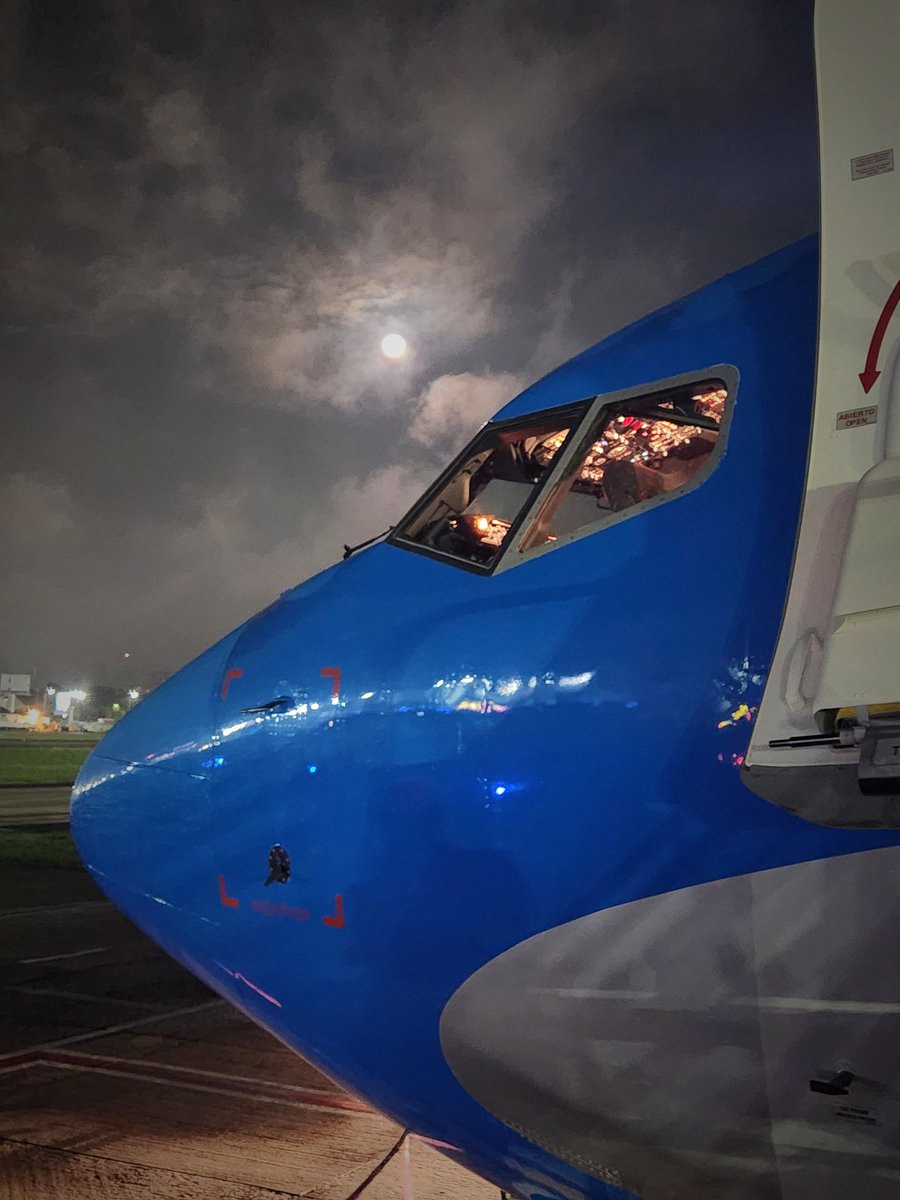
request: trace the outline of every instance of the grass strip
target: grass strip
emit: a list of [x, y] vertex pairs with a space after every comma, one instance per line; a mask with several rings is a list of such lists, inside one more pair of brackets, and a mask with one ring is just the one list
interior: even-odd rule
[[24, 784], [43, 784], [49, 786], [72, 785], [79, 769], [90, 752], [92, 745], [57, 745], [42, 741], [32, 745], [0, 745], [0, 786], [12, 786]]
[[83, 864], [79, 858], [69, 831], [54, 830], [39, 832], [12, 830], [0, 830], [0, 867], [9, 866], [40, 868], [82, 869]]

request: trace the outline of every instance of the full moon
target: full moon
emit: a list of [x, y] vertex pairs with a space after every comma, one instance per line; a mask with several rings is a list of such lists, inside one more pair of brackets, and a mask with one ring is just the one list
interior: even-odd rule
[[401, 358], [406, 354], [407, 348], [407, 344], [406, 339], [401, 335], [396, 333], [392, 333], [385, 336], [381, 342], [381, 349], [383, 354], [390, 359], [397, 360]]

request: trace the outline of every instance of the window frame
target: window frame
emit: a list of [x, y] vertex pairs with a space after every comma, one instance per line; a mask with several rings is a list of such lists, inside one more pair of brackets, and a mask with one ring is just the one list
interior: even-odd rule
[[[456, 457], [448, 467], [397, 523], [386, 540], [391, 544], [480, 575], [493, 575], [511, 547], [517, 543], [522, 524], [528, 520], [536, 502], [544, 496], [546, 484], [551, 477], [556, 463], [567, 451], [583, 426], [585, 417], [594, 405], [594, 397], [589, 397], [578, 401], [486, 423]], [[559, 449], [553, 464], [544, 481], [533, 486], [531, 495], [511, 525], [503, 546], [490, 564], [481, 564], [422, 544], [400, 533], [428, 507], [471, 458], [478, 443], [487, 436], [526, 427], [530, 424], [552, 424], [557, 418], [562, 422], [571, 421], [569, 433]]]
[[536, 516], [539, 509], [568, 474], [573, 462], [584, 456], [596, 437], [604, 411], [611, 417], [638, 401], [647, 402], [671, 392], [721, 381], [727, 392], [725, 408], [714, 448], [703, 466], [680, 487], [649, 498], [618, 512], [606, 511], [595, 521], [561, 536], [557, 540], [522, 550], [521, 545], [531, 531], [532, 523], [525, 530], [517, 528], [494, 567], [495, 572], [525, 563], [656, 507], [682, 497], [703, 484], [714, 472], [725, 452], [740, 379], [739, 371], [733, 365], [720, 363], [700, 371], [693, 371], [646, 384], [597, 395], [577, 431], [578, 439], [569, 438], [557, 457], [533, 504], [529, 506]]
[[[493, 575], [523, 564], [683, 496], [702, 485], [716, 470], [726, 450], [740, 382], [740, 371], [731, 364], [719, 363], [708, 367], [605, 393], [570, 403], [486, 423], [396, 525], [386, 540], [392, 545], [483, 576]], [[649, 402], [668, 393], [720, 381], [727, 390], [727, 399], [714, 450], [700, 469], [678, 488], [643, 500], [619, 512], [603, 511], [596, 521], [560, 536], [557, 540], [523, 550], [519, 548], [530, 533], [539, 509], [568, 475], [575, 460], [583, 458], [594, 439], [603, 413], [611, 416], [637, 402]], [[399, 532], [424, 511], [472, 456], [477, 443], [487, 435], [556, 419], [572, 421], [571, 428], [544, 480], [538, 484], [512, 524], [504, 544], [491, 564], [481, 564], [420, 544]]]

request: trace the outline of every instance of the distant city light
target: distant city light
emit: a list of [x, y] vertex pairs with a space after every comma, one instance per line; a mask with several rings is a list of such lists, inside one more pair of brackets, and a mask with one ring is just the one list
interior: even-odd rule
[[134, 701], [138, 700], [140, 696], [140, 689], [136, 688], [132, 688], [128, 690], [128, 696], [129, 700]]
[[393, 360], [398, 360], [404, 357], [407, 351], [407, 344], [406, 340], [402, 335], [395, 333], [387, 334], [382, 340], [381, 345], [382, 352], [386, 358]]
[[70, 693], [72, 699], [76, 701], [81, 702], [85, 700], [89, 693], [83, 690], [77, 689], [73, 689]]

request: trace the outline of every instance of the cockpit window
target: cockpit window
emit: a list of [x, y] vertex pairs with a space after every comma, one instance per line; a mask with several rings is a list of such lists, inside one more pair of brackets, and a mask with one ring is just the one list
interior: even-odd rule
[[534, 496], [584, 410], [584, 406], [560, 410], [539, 419], [533, 418], [485, 430], [451, 471], [449, 477], [431, 492], [394, 535], [404, 543], [412, 543], [432, 553], [447, 555], [477, 567], [492, 568], [516, 524]]
[[602, 408], [584, 442], [539, 510], [534, 521], [518, 548], [523, 554], [585, 531], [638, 504], [678, 492], [710, 461], [716, 446], [727, 400], [727, 390], [723, 382], [715, 380], [657, 393], [649, 397], [612, 404]]
[[733, 366], [722, 364], [700, 373], [675, 376], [644, 387], [605, 393], [558, 408], [491, 424], [484, 429], [390, 535], [393, 543], [480, 573], [502, 571], [679, 496], [701, 484], [715, 468], [723, 452], [740, 377]]

